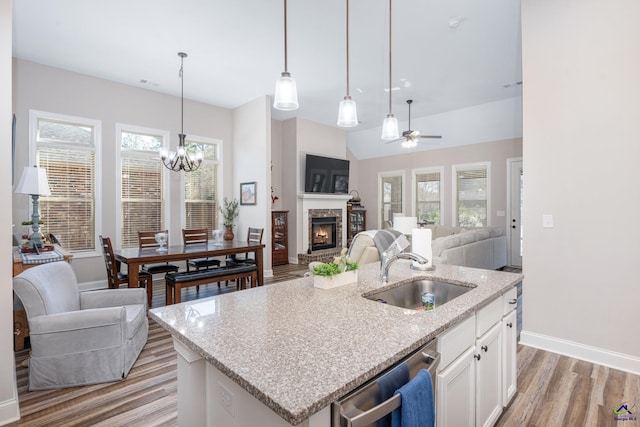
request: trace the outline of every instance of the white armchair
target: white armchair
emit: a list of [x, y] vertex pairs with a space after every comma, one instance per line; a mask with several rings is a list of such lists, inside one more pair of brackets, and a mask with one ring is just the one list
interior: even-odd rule
[[75, 275], [68, 262], [54, 262], [27, 269], [13, 279], [13, 288], [25, 308], [30, 330], [31, 355], [29, 367], [29, 390], [38, 390], [67, 387], [113, 381], [125, 378], [146, 342], [148, 333], [148, 320], [146, 314], [146, 293], [144, 289], [115, 289], [79, 292]]

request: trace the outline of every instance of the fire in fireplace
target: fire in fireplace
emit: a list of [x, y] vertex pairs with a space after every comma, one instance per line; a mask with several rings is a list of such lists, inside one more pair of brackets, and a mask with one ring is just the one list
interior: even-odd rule
[[336, 237], [337, 227], [337, 217], [317, 217], [315, 218], [311, 218], [312, 225], [311, 232], [311, 250], [314, 251], [324, 249], [329, 249], [337, 247], [337, 241]]

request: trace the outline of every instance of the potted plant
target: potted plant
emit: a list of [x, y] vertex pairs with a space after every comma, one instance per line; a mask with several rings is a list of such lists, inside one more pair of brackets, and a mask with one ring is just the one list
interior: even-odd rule
[[239, 203], [237, 199], [233, 199], [230, 203], [226, 197], [225, 197], [223, 201], [223, 206], [219, 207], [223, 217], [223, 225], [225, 228], [225, 232], [223, 236], [224, 240], [233, 240], [234, 236], [233, 229], [234, 223], [234, 219], [238, 216], [239, 212]]
[[314, 287], [325, 289], [333, 288], [348, 284], [357, 282], [357, 270], [359, 266], [357, 262], [351, 262], [346, 255], [347, 249], [343, 248], [339, 256], [335, 257], [332, 263], [324, 263], [316, 265], [312, 271], [314, 278]]

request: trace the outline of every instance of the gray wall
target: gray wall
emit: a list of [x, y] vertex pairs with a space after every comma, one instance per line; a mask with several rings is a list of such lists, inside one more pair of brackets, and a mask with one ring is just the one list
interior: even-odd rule
[[443, 166], [444, 170], [443, 183], [443, 225], [452, 225], [453, 206], [452, 183], [452, 165], [482, 162], [491, 162], [491, 187], [490, 224], [505, 227], [506, 217], [498, 217], [495, 211], [506, 211], [507, 165], [506, 159], [522, 157], [522, 139], [513, 139], [458, 147], [437, 149], [417, 152], [413, 151], [406, 154], [358, 161], [357, 189], [367, 212], [367, 229], [374, 229], [380, 228], [378, 221], [378, 210], [380, 202], [378, 198], [378, 176], [379, 172], [396, 171], [403, 171], [405, 180], [403, 196], [404, 212], [408, 216], [411, 212], [411, 184], [412, 169]]
[[[15, 380], [15, 368], [13, 346], [13, 294], [11, 285], [12, 275], [12, 267], [9, 261], [12, 256], [12, 248], [8, 243], [12, 238], [12, 223], [11, 209], [12, 201], [11, 168], [8, 166], [0, 169], [0, 193], [5, 208], [0, 210], [0, 241], [6, 243], [0, 246], [0, 259], [5, 260], [0, 265], [0, 298], [0, 361], [0, 421], [0, 425], [17, 420], [19, 416], [18, 399]], [[0, 142], [0, 157], [11, 160], [11, 119], [13, 110], [11, 105], [12, 81], [11, 59], [12, 49], [12, 4], [11, 0], [0, 0], [0, 95]], [[22, 167], [17, 166], [17, 170], [22, 171]]]
[[[119, 204], [116, 199], [116, 180], [115, 159], [118, 148], [115, 132], [116, 123], [169, 130], [171, 134], [170, 147], [175, 149], [180, 128], [180, 99], [176, 97], [45, 66], [27, 61], [13, 60], [14, 110], [18, 119], [18, 132], [15, 179], [19, 179], [23, 167], [28, 164], [28, 118], [30, 109], [102, 120], [102, 152], [97, 162], [102, 172], [102, 225], [98, 224], [98, 232], [106, 236], [117, 235], [115, 216]], [[219, 139], [223, 141], [222, 178], [223, 194], [237, 194], [231, 167], [224, 168], [224, 164], [233, 164], [233, 111], [201, 103], [184, 100], [185, 134]], [[106, 279], [106, 273], [101, 255], [85, 258], [75, 256], [72, 264], [80, 282], [92, 282]], [[171, 203], [168, 226], [171, 231], [170, 241], [181, 241], [181, 203]], [[28, 217], [29, 196], [14, 194], [13, 220], [19, 223]], [[180, 197], [182, 181], [180, 173], [171, 173], [168, 200]]]
[[[639, 2], [630, 0], [607, 2], [596, 0], [523, 0], [522, 5], [523, 62], [525, 211], [523, 220], [524, 232], [524, 328], [522, 337], [525, 342], [563, 353], [640, 372], [640, 343], [635, 332], [640, 298], [640, 280], [635, 270], [640, 252], [640, 228], [638, 224], [640, 197], [637, 187], [637, 170], [640, 157], [640, 55]], [[542, 214], [553, 214], [555, 228], [542, 228]]]

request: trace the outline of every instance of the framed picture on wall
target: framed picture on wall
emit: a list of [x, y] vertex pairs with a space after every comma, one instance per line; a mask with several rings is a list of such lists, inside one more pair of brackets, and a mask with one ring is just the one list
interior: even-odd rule
[[240, 205], [256, 205], [256, 182], [250, 182], [246, 183], [240, 183]]

